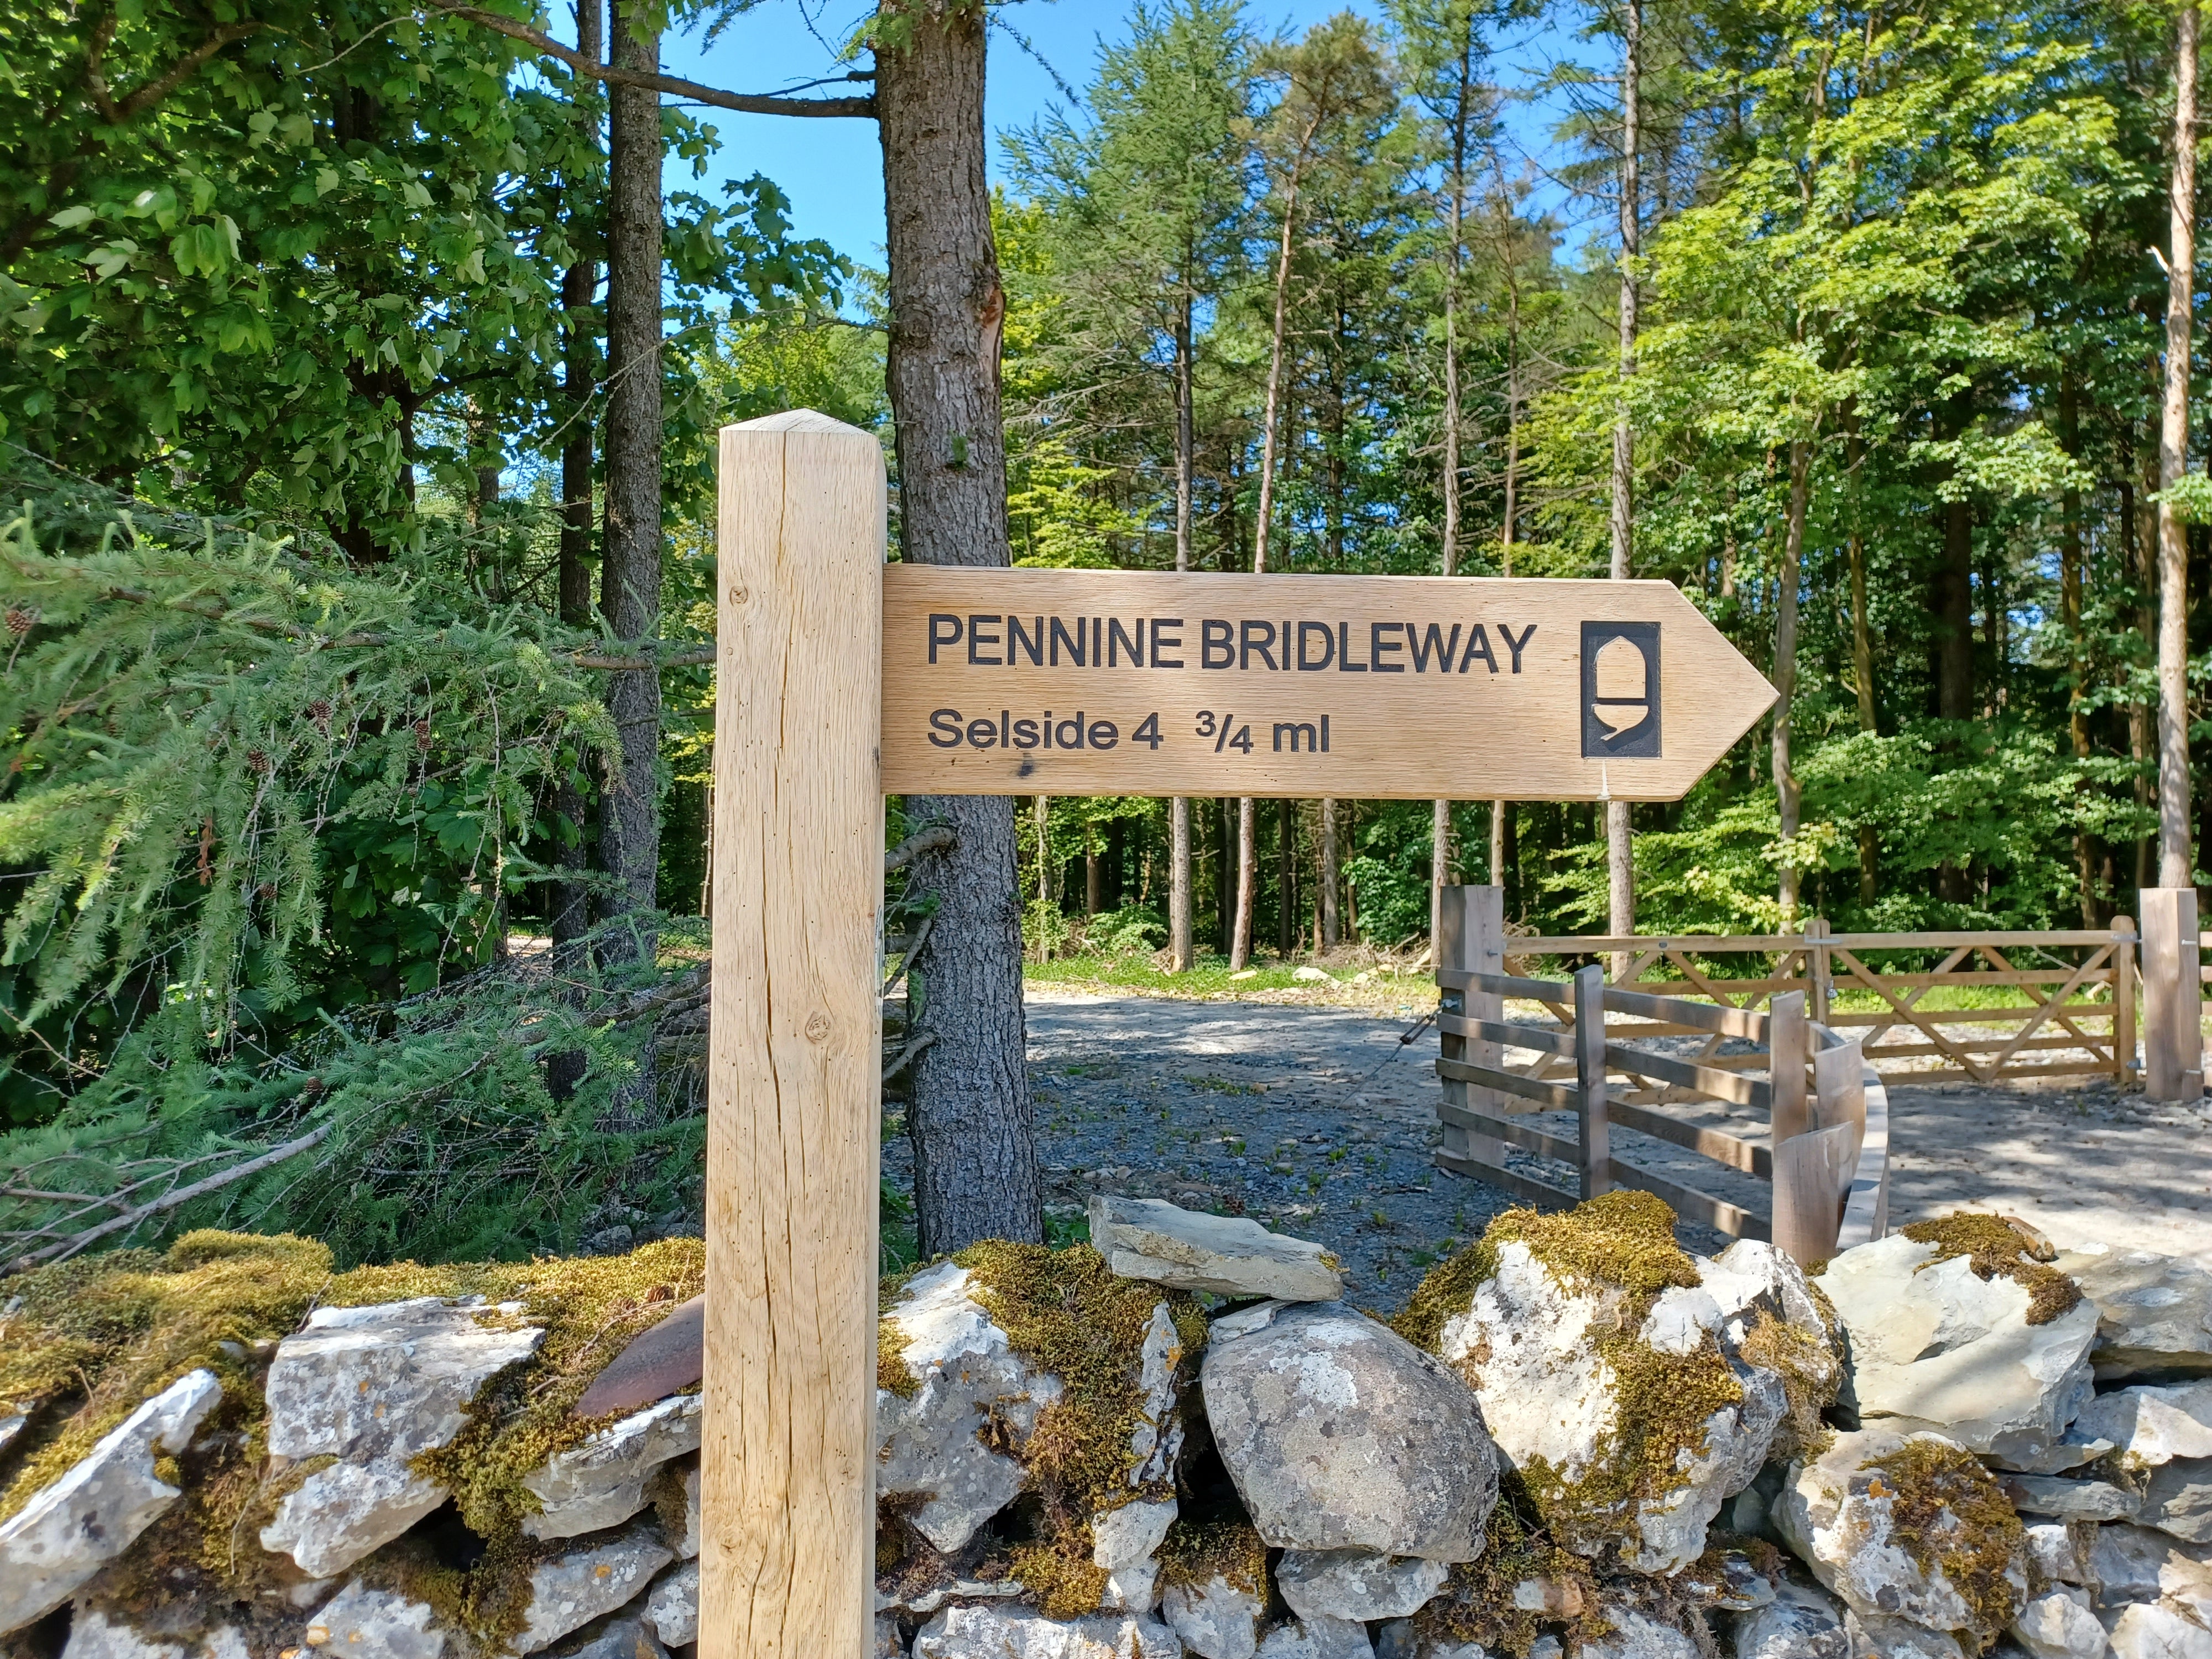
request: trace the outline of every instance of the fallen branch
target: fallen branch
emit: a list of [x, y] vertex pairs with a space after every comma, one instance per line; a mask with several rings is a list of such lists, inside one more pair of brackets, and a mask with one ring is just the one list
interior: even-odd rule
[[899, 983], [918, 956], [938, 914], [933, 911], [905, 944], [901, 954], [901, 963], [884, 984], [879, 995], [887, 998]]
[[[25, 1271], [46, 1261], [64, 1259], [105, 1238], [287, 1160], [318, 1145], [330, 1134], [336, 1124], [327, 1121], [307, 1133], [235, 1166], [173, 1191], [40, 1250], [27, 1253], [0, 1268], [0, 1279]], [[98, 1201], [88, 1194], [88, 1201]]]
[[957, 836], [951, 825], [939, 824], [930, 826], [918, 831], [884, 855], [884, 872], [887, 876], [904, 867], [924, 853], [949, 849], [956, 844]]

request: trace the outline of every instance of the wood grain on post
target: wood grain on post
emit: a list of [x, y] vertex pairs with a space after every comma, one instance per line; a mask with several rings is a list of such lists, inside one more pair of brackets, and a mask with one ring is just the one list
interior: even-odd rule
[[2137, 1080], [2136, 1037], [2137, 960], [2137, 924], [2133, 917], [2118, 914], [2112, 919], [2112, 962], [2113, 1066], [2117, 1082], [2124, 1087]]
[[1585, 1201], [1611, 1189], [1614, 1184], [1610, 1161], [1604, 1013], [1605, 970], [1593, 963], [1578, 970], [1574, 976], [1575, 1038], [1578, 1091], [1578, 1127], [1582, 1152], [1581, 1196]]
[[[1439, 890], [1437, 965], [1441, 968], [1504, 974], [1503, 890], [1498, 886], [1450, 885]], [[1505, 1142], [1446, 1121], [1442, 1126], [1442, 1145], [1446, 1153], [1503, 1168], [1506, 1164]], [[1494, 1091], [1448, 1078], [1441, 1084], [1446, 1103], [1498, 1116], [1526, 1109]], [[1503, 1047], [1499, 1043], [1447, 1033], [1440, 1036], [1440, 1054], [1446, 1060], [1462, 1060], [1494, 1067], [1504, 1064]], [[1441, 993], [1443, 1008], [1473, 1018], [1503, 1022], [1506, 1018], [1504, 998], [1488, 993], [1446, 989]]]
[[723, 428], [720, 447], [718, 693], [714, 753], [713, 979], [706, 1194], [707, 1278], [699, 1659], [842, 1659], [867, 1651], [872, 1627], [873, 1393], [878, 1193], [880, 1007], [875, 993], [884, 840], [878, 736], [885, 483], [878, 439], [808, 410]]
[[1791, 1138], [1774, 1148], [1772, 1243], [1802, 1266], [1808, 1267], [1834, 1255], [1845, 1199], [1851, 1187], [1861, 1126], [1845, 1122]]
[[2197, 896], [2191, 888], [2142, 889], [2142, 972], [2143, 983], [2145, 1091], [2149, 1098], [2163, 1102], [2195, 1101], [2203, 1096], [2202, 994]]
[[1771, 1001], [1768, 1029], [1771, 1100], [1771, 1145], [1777, 1156], [1778, 1176], [1780, 1148], [1786, 1140], [1805, 1133], [1811, 1127], [1807, 1107], [1806, 1077], [1809, 1033], [1806, 1015], [1806, 996], [1801, 990], [1774, 994]]

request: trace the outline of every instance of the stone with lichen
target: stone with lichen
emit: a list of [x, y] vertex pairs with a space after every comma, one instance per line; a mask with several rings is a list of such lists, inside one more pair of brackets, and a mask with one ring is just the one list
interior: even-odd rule
[[[1470, 1383], [1500, 1450], [1517, 1471], [1544, 1525], [1567, 1548], [1643, 1573], [1673, 1573], [1698, 1557], [1719, 1508], [1757, 1475], [1790, 1404], [1780, 1375], [1741, 1359], [1726, 1340], [1731, 1313], [1705, 1285], [1699, 1265], [1674, 1242], [1672, 1212], [1648, 1194], [1612, 1193], [1559, 1217], [1514, 1210], [1493, 1221], [1480, 1241], [1432, 1273], [1400, 1320]], [[1754, 1322], [1772, 1276], [1744, 1267], [1729, 1289], [1736, 1323]]]
[[1269, 1547], [1307, 1550], [1355, 1549], [1447, 1562], [1473, 1559], [1482, 1549], [1484, 1523], [1497, 1499], [1497, 1455], [1477, 1401], [1457, 1376], [1381, 1323], [1340, 1304], [1263, 1304], [1215, 1322], [1201, 1374], [1205, 1401], [1217, 1449], [1253, 1523]]
[[1262, 1297], [1291, 1301], [1334, 1301], [1342, 1294], [1341, 1274], [1321, 1245], [1270, 1231], [1252, 1219], [1190, 1211], [1158, 1199], [1097, 1194], [1089, 1200], [1090, 1237], [1116, 1274], [1175, 1288], [1238, 1297]]
[[1837, 1435], [1824, 1453], [1794, 1465], [1772, 1516], [1792, 1549], [1862, 1621], [1935, 1633], [1966, 1632], [1985, 1648], [2010, 1625], [2027, 1598], [2028, 1552], [2025, 1530], [1990, 1473], [1957, 1443], [1931, 1433], [1902, 1434], [1887, 1426]]
[[2196, 1261], [2146, 1250], [2094, 1244], [2057, 1254], [2051, 1265], [2069, 1277], [2098, 1310], [2098, 1331], [2091, 1358], [2100, 1383], [2135, 1379], [2169, 1381], [2212, 1374], [2212, 1272]]
[[2027, 1469], [2045, 1468], [2093, 1392], [2090, 1352], [2097, 1335], [2098, 1311], [2000, 1217], [1954, 1216], [1855, 1248], [1833, 1259], [1818, 1281], [1850, 1334], [1852, 1400], [1863, 1424], [1939, 1431], [1976, 1454]]
[[1180, 1659], [1180, 1644], [1167, 1627], [1152, 1620], [1131, 1614], [1103, 1614], [1059, 1621], [1025, 1607], [990, 1606], [948, 1606], [916, 1635], [912, 1650], [915, 1659]]

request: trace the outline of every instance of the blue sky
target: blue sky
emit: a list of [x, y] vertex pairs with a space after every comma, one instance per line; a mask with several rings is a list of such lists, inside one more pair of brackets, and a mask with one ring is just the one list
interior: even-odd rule
[[[857, 261], [880, 267], [884, 228], [880, 160], [874, 124], [864, 119], [798, 119], [699, 111], [724, 142], [708, 180], [765, 173], [791, 198], [797, 233], [821, 238]], [[1003, 8], [990, 40], [987, 102], [993, 178], [1003, 176], [998, 133], [1029, 124], [1061, 95], [1039, 58], [1074, 88], [1088, 84], [1101, 35], [1120, 39], [1128, 8], [1120, 0], [1029, 0]], [[666, 73], [737, 91], [769, 92], [814, 77], [843, 72], [833, 50], [874, 7], [866, 0], [771, 0], [738, 17], [709, 48], [693, 37], [671, 37], [663, 47]], [[1297, 31], [1346, 7], [1346, 0], [1253, 0], [1255, 24]], [[1550, 57], [1576, 52], [1577, 44], [1554, 33], [1511, 42], [1500, 72], [1510, 82]], [[1523, 148], [1540, 153], [1547, 112], [1523, 106], [1509, 115], [1509, 128]], [[693, 188], [687, 162], [671, 161], [671, 189]], [[1380, 9], [1370, 0], [1354, 0], [1351, 9], [1374, 17]], [[1036, 49], [1034, 58], [1010, 36], [1016, 30]]]

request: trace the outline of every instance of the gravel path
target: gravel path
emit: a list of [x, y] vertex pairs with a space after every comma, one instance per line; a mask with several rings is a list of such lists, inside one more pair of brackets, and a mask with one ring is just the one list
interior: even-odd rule
[[[1510, 1200], [1498, 1189], [1435, 1170], [1436, 1035], [1400, 1044], [1416, 1012], [1395, 1019], [1350, 1009], [1091, 994], [1033, 986], [1026, 1008], [1048, 1211], [1071, 1221], [1092, 1191], [1162, 1196], [1192, 1207], [1240, 1212], [1326, 1244], [1345, 1261], [1352, 1299], [1378, 1309], [1395, 1308], [1431, 1261], [1475, 1235]], [[1973, 1204], [2016, 1211], [2064, 1245], [2101, 1241], [2212, 1258], [2212, 1109], [2154, 1108], [2104, 1086], [1997, 1090], [1955, 1085], [1892, 1087], [1893, 1222]], [[1718, 1194], [1765, 1207], [1763, 1185], [1616, 1127], [1615, 1153]], [[1717, 1107], [1705, 1121], [1743, 1134], [1759, 1127]], [[1684, 1228], [1684, 1243], [1709, 1251], [1726, 1242], [1700, 1229]], [[903, 1138], [885, 1146], [888, 1171], [903, 1175]], [[1528, 1158], [1528, 1171], [1558, 1182], [1568, 1172]]]

